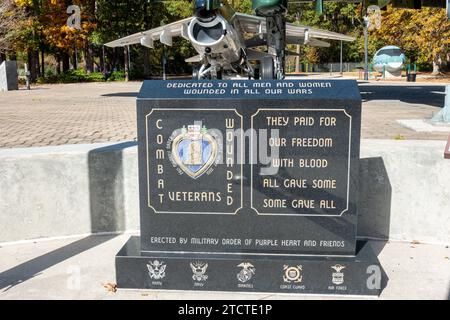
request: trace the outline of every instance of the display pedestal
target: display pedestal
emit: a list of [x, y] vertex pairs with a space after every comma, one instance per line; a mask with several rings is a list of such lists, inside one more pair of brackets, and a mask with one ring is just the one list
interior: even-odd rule
[[[250, 256], [235, 254], [230, 255], [212, 254], [180, 254], [162, 253], [149, 256], [140, 255], [140, 237], [132, 237], [125, 245], [116, 256], [116, 268], [117, 284], [119, 288], [167, 290], [218, 291], [257, 292], [287, 293], [292, 294], [353, 295], [379, 296], [381, 289], [381, 267], [376, 256], [367, 242], [358, 242], [357, 254], [353, 257], [324, 256]], [[158, 261], [161, 265], [166, 266], [163, 274], [153, 271], [148, 270], [154, 265], [154, 261]], [[248, 280], [242, 272], [245, 263], [253, 266], [252, 276]], [[190, 264], [200, 262], [207, 265], [205, 272], [200, 268], [195, 274]]]

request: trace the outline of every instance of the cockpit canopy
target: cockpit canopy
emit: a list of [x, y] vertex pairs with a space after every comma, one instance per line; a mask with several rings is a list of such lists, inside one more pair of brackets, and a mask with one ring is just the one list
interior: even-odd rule
[[221, 1], [219, 0], [196, 0], [195, 3], [194, 15], [200, 20], [204, 22], [207, 22], [213, 20], [216, 16], [217, 12], [221, 5]]

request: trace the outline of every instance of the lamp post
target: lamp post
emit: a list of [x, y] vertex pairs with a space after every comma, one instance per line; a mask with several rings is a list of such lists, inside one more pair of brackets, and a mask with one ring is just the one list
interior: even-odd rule
[[367, 9], [366, 14], [363, 19], [364, 37], [364, 80], [368, 80], [368, 42], [369, 30], [380, 29], [381, 25], [381, 11], [379, 6], [375, 5], [370, 5]]
[[368, 81], [368, 30], [370, 23], [369, 17], [366, 14], [363, 19], [364, 40], [364, 80]]

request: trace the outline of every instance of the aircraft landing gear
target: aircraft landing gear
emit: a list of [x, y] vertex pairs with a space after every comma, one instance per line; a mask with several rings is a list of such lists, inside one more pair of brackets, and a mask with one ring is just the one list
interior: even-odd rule
[[200, 66], [193, 66], [192, 75], [192, 79], [194, 80], [198, 80], [200, 79], [200, 75], [199, 70], [200, 70]]
[[195, 66], [193, 67], [192, 78], [193, 80], [212, 79], [222, 79], [223, 77], [223, 72], [222, 68], [220, 68], [214, 67], [208, 64], [208, 65]]
[[261, 79], [266, 80], [270, 80], [275, 79], [274, 70], [274, 63], [272, 57], [268, 56], [269, 57], [264, 57], [262, 61], [261, 62], [261, 66], [260, 73]]
[[253, 78], [256, 80], [259, 80], [261, 77], [261, 72], [260, 65], [257, 66], [259, 67], [254, 68], [253, 74]]

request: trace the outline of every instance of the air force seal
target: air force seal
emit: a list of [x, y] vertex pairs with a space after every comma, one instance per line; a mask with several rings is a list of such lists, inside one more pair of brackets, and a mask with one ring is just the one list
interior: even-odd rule
[[337, 264], [333, 266], [330, 267], [336, 272], [332, 272], [332, 283], [338, 285], [340, 285], [344, 283], [344, 273], [340, 271], [347, 267]]
[[206, 127], [198, 125], [189, 125], [188, 128], [184, 127], [181, 129], [181, 133], [174, 138], [172, 144], [172, 158], [176, 165], [185, 173], [192, 178], [196, 179], [204, 174], [215, 163], [218, 153], [218, 144], [215, 138], [207, 132]]

